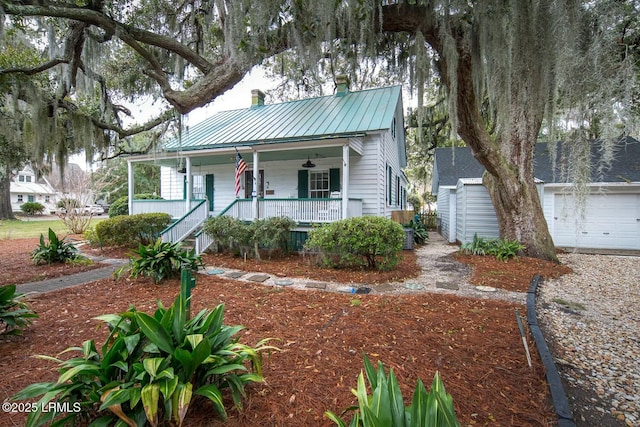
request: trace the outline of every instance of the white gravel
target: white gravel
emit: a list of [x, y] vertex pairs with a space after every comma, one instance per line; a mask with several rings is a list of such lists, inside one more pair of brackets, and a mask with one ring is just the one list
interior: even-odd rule
[[597, 394], [609, 406], [599, 409], [610, 413], [629, 426], [640, 426], [640, 257], [629, 257], [604, 255], [567, 254], [560, 256], [562, 262], [573, 268], [574, 273], [552, 280], [545, 280], [539, 292], [538, 303], [538, 315], [540, 324], [544, 326], [546, 340], [556, 343], [554, 355], [556, 362], [573, 368], [564, 370], [565, 379]]

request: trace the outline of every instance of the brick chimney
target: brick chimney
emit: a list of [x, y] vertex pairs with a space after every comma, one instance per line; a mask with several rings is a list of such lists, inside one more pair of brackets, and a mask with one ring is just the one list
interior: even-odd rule
[[336, 96], [343, 96], [347, 94], [349, 90], [349, 85], [350, 83], [347, 75], [345, 74], [341, 74], [336, 76]]
[[251, 108], [261, 106], [265, 105], [264, 104], [265, 95], [261, 90], [255, 89], [251, 91], [251, 101], [252, 99]]

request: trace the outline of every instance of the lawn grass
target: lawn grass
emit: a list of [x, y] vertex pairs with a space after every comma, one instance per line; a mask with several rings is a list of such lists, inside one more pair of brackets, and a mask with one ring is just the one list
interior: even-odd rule
[[[43, 233], [46, 237], [50, 227], [51, 229], [62, 237], [71, 232], [68, 228], [60, 219], [48, 220], [43, 220], [36, 217], [22, 217], [21, 219], [15, 220], [4, 220], [0, 221], [0, 239], [4, 240], [11, 239], [39, 237]], [[106, 216], [91, 218], [90, 227], [94, 227], [96, 223], [108, 218]]]

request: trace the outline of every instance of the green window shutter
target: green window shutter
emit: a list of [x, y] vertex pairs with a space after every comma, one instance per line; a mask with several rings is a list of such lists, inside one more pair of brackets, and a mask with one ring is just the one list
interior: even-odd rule
[[183, 177], [183, 199], [186, 200], [187, 194], [187, 178], [185, 174]]
[[391, 167], [387, 165], [387, 204], [390, 205], [392, 204], [392, 171]]
[[307, 198], [309, 197], [308, 188], [308, 171], [306, 170], [298, 170], [298, 198]]
[[329, 191], [332, 192], [336, 191], [340, 191], [341, 186], [340, 177], [340, 169], [338, 168], [331, 168], [329, 171]]
[[214, 175], [212, 174], [207, 174], [205, 177], [205, 188], [206, 196], [208, 200], [209, 210], [211, 213], [214, 209]]

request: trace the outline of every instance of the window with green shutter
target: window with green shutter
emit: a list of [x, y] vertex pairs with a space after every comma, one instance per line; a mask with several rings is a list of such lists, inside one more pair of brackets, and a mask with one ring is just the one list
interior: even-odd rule
[[340, 173], [340, 169], [338, 168], [333, 168], [329, 170], [329, 191], [332, 192], [339, 192], [341, 189]]
[[307, 198], [309, 197], [308, 192], [308, 183], [309, 175], [308, 170], [298, 170], [298, 198]]

